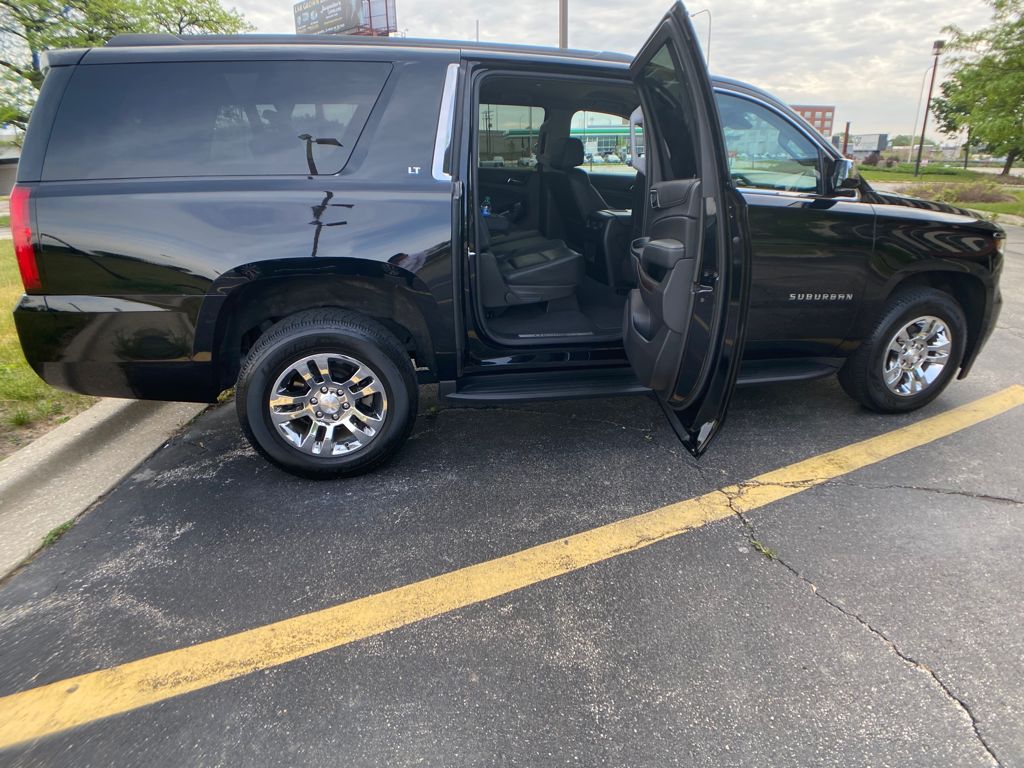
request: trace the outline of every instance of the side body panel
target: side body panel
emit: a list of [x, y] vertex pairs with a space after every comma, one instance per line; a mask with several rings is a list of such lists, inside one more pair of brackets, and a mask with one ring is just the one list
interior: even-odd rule
[[[332, 176], [222, 177], [40, 182], [29, 178], [35, 215], [39, 264], [46, 295], [25, 298], [15, 315], [27, 357], [43, 378], [58, 386], [101, 395], [207, 401], [229, 384], [214, 372], [223, 355], [237, 354], [236, 339], [226, 339], [222, 309], [257, 294], [272, 307], [274, 291], [291, 285], [292, 299], [282, 313], [344, 301], [346, 306], [385, 318], [406, 318], [417, 362], [442, 379], [456, 375], [451, 268], [451, 180], [436, 180], [431, 173], [434, 136], [447, 64], [458, 60], [458, 51], [430, 51], [396, 62], [345, 169]], [[253, 51], [237, 46], [225, 49], [93, 50], [80, 64], [154, 58], [188, 61], [217, 57], [253, 57]], [[287, 58], [392, 61], [389, 53], [370, 48], [312, 47], [308, 50], [284, 46], [260, 53], [259, 59]], [[301, 286], [300, 305], [295, 307], [295, 285]]]
[[999, 284], [1004, 259], [995, 244], [1004, 234], [996, 225], [979, 220], [966, 212], [960, 212], [948, 205], [879, 194], [871, 191], [867, 194], [877, 214], [875, 255], [865, 274], [865, 296], [859, 321], [851, 336], [853, 343], [869, 334], [888, 297], [903, 284], [936, 285], [952, 292], [965, 310], [971, 330], [959, 378], [966, 376], [982, 347], [994, 328], [1002, 303]]
[[829, 198], [804, 194], [742, 189], [747, 201], [753, 251], [751, 291], [746, 359], [828, 356], [852, 334], [864, 298], [865, 276], [872, 257], [874, 233], [874, 210], [870, 204], [849, 198]]

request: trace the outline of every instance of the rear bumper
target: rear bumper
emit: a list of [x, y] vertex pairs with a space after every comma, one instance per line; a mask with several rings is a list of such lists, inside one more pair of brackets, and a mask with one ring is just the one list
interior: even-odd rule
[[37, 374], [50, 385], [60, 389], [89, 395], [175, 401], [212, 402], [220, 392], [210, 352], [197, 349], [196, 320], [204, 297], [173, 297], [158, 304], [126, 299], [88, 296], [23, 296], [14, 311], [14, 320], [26, 359]]

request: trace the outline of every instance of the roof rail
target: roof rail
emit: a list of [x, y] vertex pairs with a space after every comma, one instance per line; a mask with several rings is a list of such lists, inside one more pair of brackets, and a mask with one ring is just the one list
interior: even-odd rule
[[109, 47], [135, 47], [181, 45], [363, 45], [466, 50], [488, 52], [518, 52], [583, 59], [629, 62], [631, 57], [621, 53], [572, 49], [562, 49], [545, 46], [448, 40], [327, 34], [321, 35], [250, 34], [232, 35], [198, 35], [142, 34], [129, 33], [117, 35], [105, 44]]

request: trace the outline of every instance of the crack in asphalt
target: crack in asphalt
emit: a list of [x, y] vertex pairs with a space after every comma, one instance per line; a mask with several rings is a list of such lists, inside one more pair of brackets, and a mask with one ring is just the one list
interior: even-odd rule
[[[927, 675], [943, 694], [969, 721], [976, 739], [994, 765], [1000, 768], [1004, 765], [981, 732], [979, 721], [971, 709], [938, 675], [935, 671], [903, 650], [887, 635], [859, 614], [849, 609], [823, 593], [815, 583], [801, 573], [758, 539], [753, 525], [738, 506], [737, 502], [747, 487], [771, 485], [790, 487], [801, 484], [747, 482], [736, 485], [736, 489], [722, 489], [730, 508], [743, 527], [753, 548], [768, 559], [777, 563], [810, 588], [812, 594], [830, 607], [844, 616], [857, 622], [860, 626], [882, 642], [902, 661], [910, 667]], [[935, 490], [914, 488], [913, 490]], [[1022, 503], [1012, 499], [1013, 503]]]
[[976, 493], [962, 490], [899, 484], [874, 484], [832, 481], [832, 484], [869, 490], [886, 490], [895, 489], [917, 491], [962, 497], [1003, 504], [1016, 505], [1024, 505], [1024, 500], [1011, 497], [980, 493]]
[[995, 331], [1003, 332], [1018, 338], [1024, 339], [1024, 333], [1019, 329], [1007, 326], [1003, 326], [998, 324], [995, 327]]

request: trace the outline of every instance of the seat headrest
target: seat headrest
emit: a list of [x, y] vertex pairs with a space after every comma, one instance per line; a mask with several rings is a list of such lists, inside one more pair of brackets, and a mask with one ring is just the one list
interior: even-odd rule
[[550, 148], [547, 153], [549, 166], [561, 170], [567, 170], [582, 165], [584, 161], [584, 147], [581, 140], [573, 137], [561, 137], [550, 142]]

